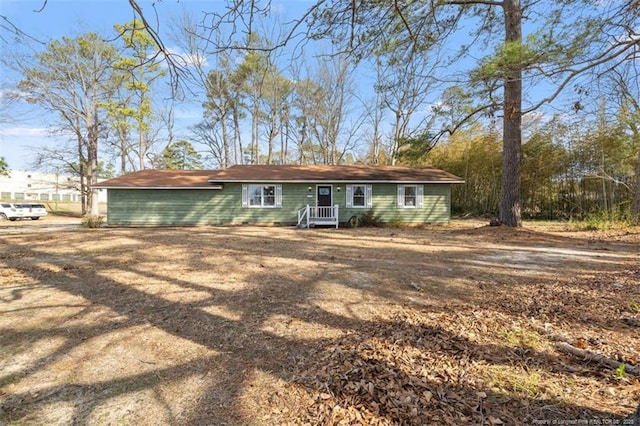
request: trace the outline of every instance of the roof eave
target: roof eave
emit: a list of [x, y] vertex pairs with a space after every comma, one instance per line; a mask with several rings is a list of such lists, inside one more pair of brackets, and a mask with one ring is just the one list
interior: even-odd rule
[[231, 179], [227, 180], [209, 180], [208, 182], [213, 184], [220, 183], [220, 184], [227, 183], [263, 183], [267, 182], [282, 183], [299, 183], [303, 184], [323, 182], [324, 183], [380, 183], [403, 184], [414, 184], [418, 183], [429, 184], [441, 184], [443, 183], [458, 184], [466, 183], [464, 180], [368, 180], [364, 179], [350, 180], [318, 179], [293, 180], [273, 179]]
[[218, 185], [202, 186], [92, 186], [93, 189], [142, 189], [165, 190], [178, 190], [197, 189], [218, 190], [222, 189], [223, 184], [216, 184]]

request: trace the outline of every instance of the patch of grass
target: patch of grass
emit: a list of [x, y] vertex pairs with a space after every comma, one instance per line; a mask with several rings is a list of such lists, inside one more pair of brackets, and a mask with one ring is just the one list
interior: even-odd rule
[[619, 229], [626, 228], [632, 225], [631, 219], [628, 213], [617, 209], [611, 212], [600, 212], [588, 214], [584, 219], [579, 221], [573, 219], [571, 222], [573, 226], [576, 230], [591, 230], [593, 231], [598, 230], [602, 231], [614, 229]]
[[541, 341], [540, 337], [537, 333], [521, 329], [520, 327], [512, 327], [514, 328], [500, 330], [500, 334], [503, 338], [506, 344], [511, 347], [516, 347], [534, 349], [534, 350], [539, 349], [541, 345]]
[[[57, 203], [53, 201], [45, 202], [48, 212], [53, 215], [67, 217], [73, 217], [80, 218], [83, 216], [82, 211], [82, 205], [80, 202], [76, 202], [58, 201]], [[99, 210], [101, 213], [106, 212], [107, 208], [106, 203], [99, 203]]]
[[66, 217], [71, 217], [78, 218], [82, 216], [81, 213], [66, 210], [58, 209], [59, 210], [54, 210], [50, 211], [50, 214], [57, 216]]
[[499, 393], [510, 395], [515, 394], [523, 396], [532, 397], [540, 394], [543, 391], [541, 375], [537, 371], [530, 369], [524, 369], [512, 366], [499, 365], [489, 367], [486, 379], [493, 390]]
[[80, 218], [82, 216], [81, 207], [81, 203], [71, 202], [47, 202], [46, 204], [48, 212], [55, 215], [62, 216], [72, 217], [76, 217]]
[[620, 364], [620, 365], [615, 371], [615, 378], [619, 380], [622, 379], [624, 379], [626, 376], [625, 366], [624, 364]]

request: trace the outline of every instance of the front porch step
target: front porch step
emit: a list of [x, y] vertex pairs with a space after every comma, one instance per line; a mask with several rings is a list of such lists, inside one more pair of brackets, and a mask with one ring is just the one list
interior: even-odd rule
[[298, 226], [302, 228], [308, 228], [314, 226], [334, 226], [338, 229], [339, 223], [338, 205], [325, 207], [315, 207], [307, 205], [306, 207], [298, 211]]

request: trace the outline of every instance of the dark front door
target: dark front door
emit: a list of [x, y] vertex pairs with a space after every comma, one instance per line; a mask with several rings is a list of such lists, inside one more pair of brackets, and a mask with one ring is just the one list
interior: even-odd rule
[[331, 207], [333, 202], [332, 197], [332, 185], [317, 185], [317, 197], [318, 217], [331, 217], [331, 209], [325, 207]]

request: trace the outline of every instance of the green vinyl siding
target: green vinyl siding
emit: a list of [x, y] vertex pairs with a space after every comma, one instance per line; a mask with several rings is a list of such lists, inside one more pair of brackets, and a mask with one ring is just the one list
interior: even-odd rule
[[411, 224], [420, 223], [447, 223], [450, 219], [450, 184], [424, 184], [423, 208], [398, 208], [397, 203], [397, 184], [373, 184], [372, 191], [372, 209], [354, 208], [347, 209], [345, 196], [341, 194], [340, 207], [340, 222], [346, 222], [353, 216], [360, 217], [369, 210], [373, 210], [375, 216], [385, 223], [396, 222]]
[[[282, 183], [282, 207], [242, 207], [242, 183], [225, 183], [222, 190], [208, 189], [108, 189], [107, 222], [111, 225], [189, 225], [206, 224], [211, 225], [234, 224], [297, 224], [297, 211], [308, 205], [315, 205], [316, 183]], [[424, 199], [423, 208], [397, 208], [397, 185], [389, 183], [380, 184], [372, 183], [372, 207], [374, 214], [384, 222], [419, 223], [447, 223], [450, 217], [450, 184], [424, 184]], [[333, 185], [333, 202], [339, 206], [339, 222], [346, 222], [353, 216], [361, 216], [370, 209], [363, 208], [346, 208], [346, 183], [322, 183]]]

